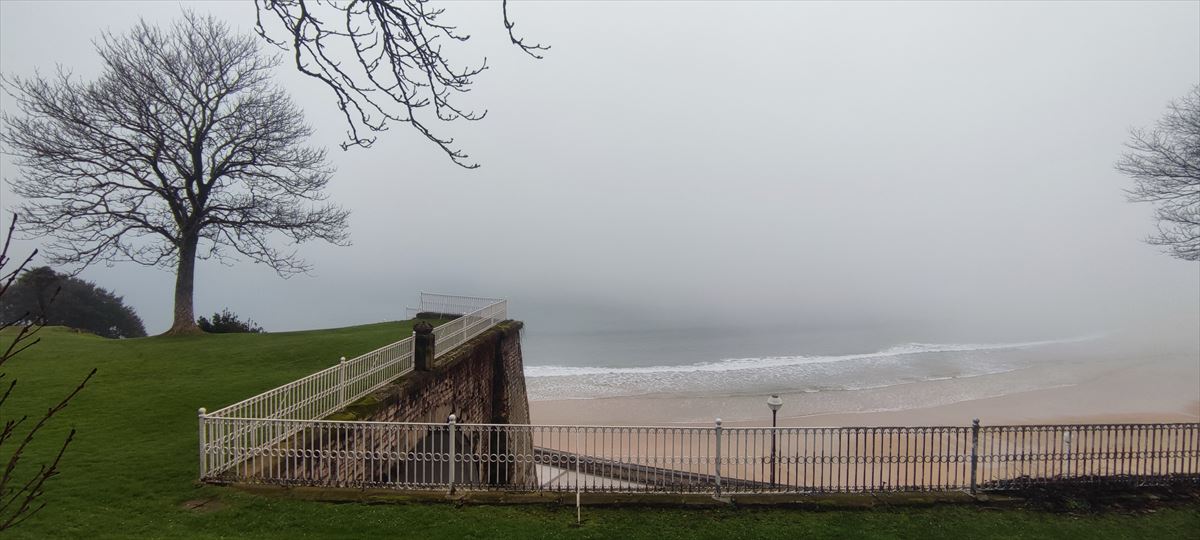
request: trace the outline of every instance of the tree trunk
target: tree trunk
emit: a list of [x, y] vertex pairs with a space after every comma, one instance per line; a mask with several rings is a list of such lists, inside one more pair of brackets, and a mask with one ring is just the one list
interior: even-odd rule
[[195, 265], [198, 242], [198, 237], [191, 237], [184, 240], [179, 254], [174, 302], [174, 320], [172, 326], [164, 335], [190, 335], [203, 333], [196, 323], [193, 306], [193, 296]]

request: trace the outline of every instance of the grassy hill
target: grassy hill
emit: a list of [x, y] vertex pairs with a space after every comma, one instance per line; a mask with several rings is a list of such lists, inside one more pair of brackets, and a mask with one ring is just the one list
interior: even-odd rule
[[[320, 331], [109, 340], [60, 328], [45, 328], [40, 342], [3, 368], [20, 383], [2, 416], [36, 415], [74, 387], [93, 366], [99, 369], [94, 381], [39, 437], [32, 461], [46, 460], [72, 426], [79, 432], [61, 467], [62, 474], [48, 482], [45, 510], [9, 533], [14, 537], [264, 537], [493, 538], [502, 537], [659, 538], [832, 537], [860, 535], [936, 538], [993, 537], [1185, 537], [1200, 529], [1200, 507], [1167, 508], [1148, 515], [1106, 514], [1075, 516], [1009, 509], [982, 511], [976, 507], [948, 506], [918, 509], [807, 512], [802, 510], [585, 508], [583, 526], [574, 526], [574, 508], [458, 506], [447, 504], [334, 504], [281, 499], [197, 484], [197, 407], [213, 410], [332, 364], [341, 356], [351, 357], [411, 334], [411, 322], [394, 322]], [[185, 502], [209, 501], [195, 510]]]

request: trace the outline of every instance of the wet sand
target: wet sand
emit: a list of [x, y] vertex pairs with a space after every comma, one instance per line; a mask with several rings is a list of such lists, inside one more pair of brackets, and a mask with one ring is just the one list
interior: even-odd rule
[[[688, 375], [685, 383], [664, 378], [661, 394], [583, 399], [540, 399], [536, 396], [568, 396], [574, 387], [553, 388], [556, 379], [544, 375], [530, 402], [532, 424], [551, 425], [648, 426], [618, 430], [545, 428], [535, 431], [534, 446], [561, 452], [579, 452], [598, 460], [588, 465], [608, 474], [584, 475], [589, 489], [606, 489], [621, 481], [647, 487], [681, 481], [705, 483], [716, 471], [716, 431], [708, 429], [719, 416], [727, 429], [771, 426], [766, 394], [708, 395], [715, 388], [746, 388], [748, 383], [805, 389], [782, 394], [779, 427], [845, 427], [850, 429], [780, 430], [729, 429], [722, 436], [721, 476], [742, 481], [750, 491], [784, 489], [845, 491], [905, 489], [964, 489], [969, 483], [970, 450], [979, 444], [977, 482], [1019, 482], [1063, 476], [1196, 474], [1200, 463], [1194, 457], [1195, 427], [1173, 426], [1152, 429], [1124, 427], [1003, 428], [1007, 426], [1200, 422], [1200, 353], [1158, 343], [1121, 345], [1106, 340], [1053, 348], [1004, 351], [1016, 369], [977, 375], [966, 369], [963, 376], [942, 376], [869, 386], [877, 381], [895, 381], [896, 377], [860, 369], [855, 379], [825, 380], [821, 372], [775, 370], [779, 380], [763, 380], [761, 373], [732, 371]], [[589, 382], [600, 387], [600, 395], [658, 389], [642, 380], [623, 387], [621, 377]], [[976, 417], [985, 429], [973, 433], [969, 426]], [[552, 481], [573, 483], [579, 472]]]
[[[1029, 382], [1030, 373], [1003, 374], [980, 380], [928, 381], [873, 390], [843, 392], [834, 399], [818, 398], [812, 394], [783, 394], [784, 405], [779, 415], [779, 426], [875, 426], [970, 425], [971, 418], [979, 418], [984, 425], [1055, 423], [1200, 422], [1200, 363], [1186, 358], [1178, 361], [1119, 366], [1083, 380], [1043, 388], [979, 397], [979, 393], [1006, 386], [1006, 377], [1012, 380], [1010, 388], [1020, 388]], [[686, 396], [652, 396], [567, 400], [531, 401], [531, 419], [534, 424], [645, 425], [705, 426], [719, 416], [727, 426], [762, 426], [771, 423], [764, 395], [704, 397]], [[908, 407], [891, 405], [916, 402], [929, 404]]]

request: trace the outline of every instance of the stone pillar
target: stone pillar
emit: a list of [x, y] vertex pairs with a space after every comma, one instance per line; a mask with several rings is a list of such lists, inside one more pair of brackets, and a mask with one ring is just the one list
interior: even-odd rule
[[429, 371], [432, 367], [434, 358], [435, 338], [432, 325], [423, 320], [418, 322], [413, 326], [414, 334], [414, 370], [418, 372]]

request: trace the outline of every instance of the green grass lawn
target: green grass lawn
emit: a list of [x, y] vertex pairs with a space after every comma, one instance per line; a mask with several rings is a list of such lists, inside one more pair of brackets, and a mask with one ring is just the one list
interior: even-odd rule
[[[45, 461], [72, 426], [79, 430], [57, 476], [48, 483], [44, 511], [8, 533], [13, 537], [202, 537], [547, 538], [568, 537], [591, 538], [812, 538], [856, 536], [932, 538], [1023, 537], [1060, 538], [1193, 538], [1200, 526], [1200, 506], [1162, 508], [1152, 513], [1068, 515], [1016, 509], [990, 510], [965, 505], [882, 510], [808, 511], [789, 509], [706, 509], [584, 508], [584, 524], [575, 526], [574, 508], [534, 506], [456, 506], [449, 504], [340, 504], [281, 499], [197, 484], [197, 407], [207, 407], [211, 411], [332, 364], [341, 356], [351, 357], [411, 334], [410, 322], [393, 322], [322, 331], [110, 340], [57, 328], [46, 328], [39, 343], [3, 368], [20, 382], [2, 417], [39, 413], [69, 391], [93, 367], [100, 369], [92, 383], [40, 436], [31, 460]], [[187, 509], [186, 501], [209, 500], [200, 510]]]

